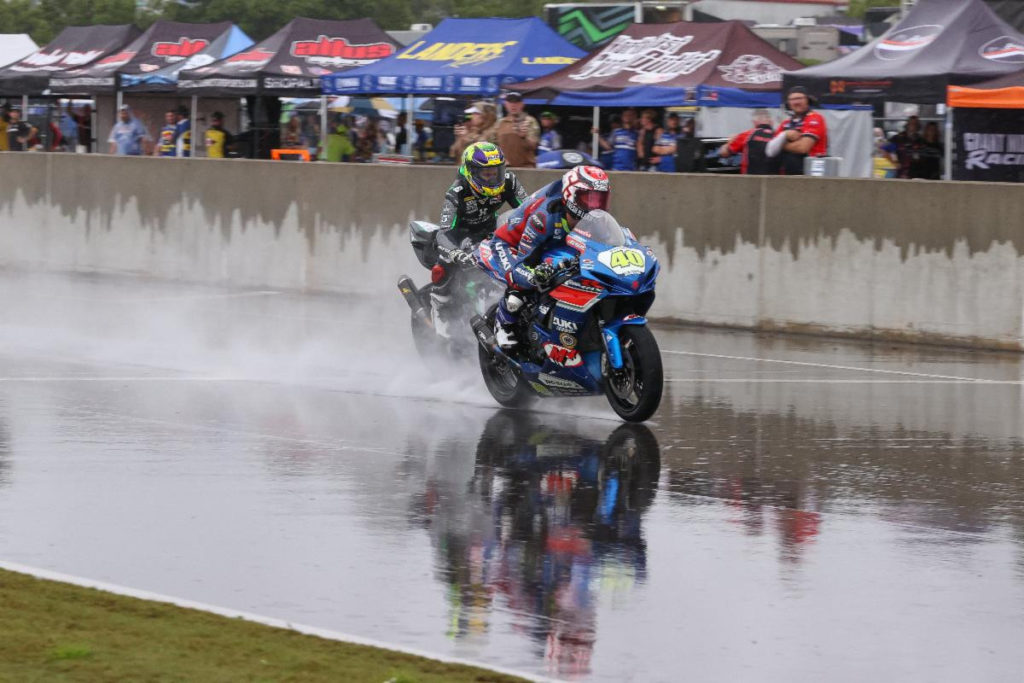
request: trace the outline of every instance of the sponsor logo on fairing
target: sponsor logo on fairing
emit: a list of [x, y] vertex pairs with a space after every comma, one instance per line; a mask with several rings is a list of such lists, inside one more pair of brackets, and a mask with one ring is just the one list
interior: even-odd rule
[[554, 343], [548, 343], [543, 346], [544, 350], [548, 357], [552, 362], [565, 367], [576, 367], [582, 364], [582, 356], [577, 350], [553, 344]]
[[561, 331], [575, 334], [579, 328], [578, 323], [560, 318], [557, 316], [552, 316], [551, 326], [555, 329]]
[[391, 55], [394, 51], [394, 47], [388, 43], [352, 44], [342, 37], [330, 37], [321, 34], [316, 40], [292, 42], [290, 54], [309, 63], [316, 64], [323, 66], [339, 66], [368, 64]]
[[1002, 63], [1024, 63], [1024, 42], [1019, 39], [1004, 35], [999, 37], [984, 44], [979, 50], [980, 56], [991, 61]]
[[559, 340], [562, 345], [570, 349], [574, 349], [577, 344], [577, 339], [573, 335], [563, 332], [559, 334]]
[[729, 65], [721, 65], [717, 67], [723, 74], [722, 79], [731, 83], [753, 85], [759, 85], [782, 82], [782, 69], [772, 61], [760, 55], [747, 54], [740, 56]]
[[547, 374], [542, 373], [538, 375], [538, 380], [545, 385], [553, 389], [563, 392], [570, 391], [587, 393], [584, 388], [575, 382]]
[[879, 41], [874, 50], [875, 54], [879, 59], [890, 60], [899, 59], [911, 54], [932, 43], [941, 33], [944, 27], [939, 25], [919, 25], [898, 30], [891, 35]]
[[164, 58], [165, 61], [171, 63], [183, 60], [203, 50], [209, 45], [209, 40], [201, 39], [192, 40], [186, 37], [182, 37], [177, 42], [157, 42], [152, 45], [151, 52], [153, 56]]

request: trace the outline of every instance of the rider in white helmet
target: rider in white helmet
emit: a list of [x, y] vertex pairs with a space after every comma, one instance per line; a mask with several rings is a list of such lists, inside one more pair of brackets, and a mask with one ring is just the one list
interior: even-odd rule
[[510, 215], [507, 223], [499, 228], [487, 246], [492, 257], [488, 262], [503, 273], [508, 284], [505, 295], [499, 303], [495, 321], [495, 333], [498, 344], [504, 348], [512, 348], [518, 343], [513, 332], [518, 312], [524, 302], [523, 292], [548, 285], [556, 272], [553, 265], [540, 262], [541, 246], [552, 240], [564, 240], [580, 219], [592, 210], [607, 209], [610, 193], [609, 176], [599, 167], [580, 165], [566, 172], [563, 177], [543, 187], [528, 197], [524, 203]]

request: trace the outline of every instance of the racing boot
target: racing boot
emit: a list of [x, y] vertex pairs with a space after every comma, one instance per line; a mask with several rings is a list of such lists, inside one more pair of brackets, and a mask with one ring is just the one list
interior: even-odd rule
[[495, 339], [499, 347], [506, 350], [514, 349], [518, 343], [514, 331], [515, 325], [518, 320], [518, 312], [525, 301], [515, 292], [510, 292], [499, 301], [495, 317]]

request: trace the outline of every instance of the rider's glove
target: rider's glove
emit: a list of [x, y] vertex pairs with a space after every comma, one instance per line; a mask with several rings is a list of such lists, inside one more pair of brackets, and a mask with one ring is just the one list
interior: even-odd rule
[[461, 266], [466, 267], [474, 265], [474, 263], [472, 255], [460, 249], [454, 249], [449, 252], [449, 257], [452, 263]]
[[557, 272], [554, 266], [546, 262], [539, 264], [533, 268], [533, 280], [535, 285], [541, 289], [545, 289], [555, 277]]

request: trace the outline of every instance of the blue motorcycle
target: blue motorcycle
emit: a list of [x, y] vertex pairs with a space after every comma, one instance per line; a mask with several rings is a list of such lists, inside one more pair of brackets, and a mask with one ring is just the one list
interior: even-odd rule
[[[661, 267], [651, 249], [640, 244], [629, 230], [621, 226], [611, 214], [598, 210], [588, 213], [569, 234], [564, 244], [551, 245], [540, 257], [557, 268], [556, 276], [546, 289], [533, 292], [520, 311], [515, 334], [520, 343], [508, 353], [496, 344], [493, 333], [496, 306], [491, 306], [486, 315], [473, 317], [472, 325], [479, 344], [479, 363], [487, 389], [499, 404], [511, 407], [524, 406], [536, 397], [586, 396], [604, 393], [614, 411], [626, 421], [639, 422], [649, 419], [659, 406], [663, 390], [663, 371], [660, 351], [645, 317], [655, 298], [655, 282]], [[476, 259], [480, 268], [504, 284], [504, 270], [486, 241], [477, 248]]]

